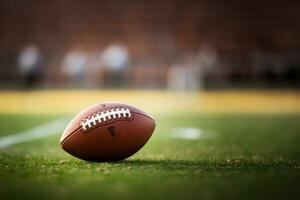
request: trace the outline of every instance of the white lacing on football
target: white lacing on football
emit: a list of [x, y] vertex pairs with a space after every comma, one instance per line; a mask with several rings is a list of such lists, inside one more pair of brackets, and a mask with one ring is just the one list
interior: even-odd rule
[[92, 127], [103, 122], [110, 120], [124, 118], [130, 118], [131, 116], [130, 110], [127, 108], [118, 108], [114, 109], [108, 110], [104, 112], [97, 113], [89, 118], [82, 121], [81, 123], [83, 130], [87, 130], [87, 129]]

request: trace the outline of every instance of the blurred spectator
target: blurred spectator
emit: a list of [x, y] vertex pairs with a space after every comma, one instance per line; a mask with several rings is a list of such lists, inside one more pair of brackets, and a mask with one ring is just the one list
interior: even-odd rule
[[200, 69], [204, 70], [202, 71], [208, 72], [215, 71], [219, 63], [219, 58], [217, 53], [215, 49], [212, 47], [208, 45], [204, 45], [199, 49], [197, 58], [199, 65]]
[[[209, 45], [202, 45], [200, 49], [198, 51], [197, 60], [199, 67], [198, 71], [199, 75], [199, 82], [200, 86], [199, 86], [201, 89], [206, 86], [207, 88], [207, 82], [205, 82], [209, 76], [219, 74], [224, 73], [224, 69], [220, 68], [221, 62], [220, 58], [215, 48]], [[212, 79], [211, 81], [217, 81]], [[217, 75], [218, 79], [220, 78]], [[219, 81], [221, 80], [216, 80]]]
[[82, 79], [83, 81], [86, 66], [87, 62], [87, 55], [83, 51], [78, 49], [74, 49], [67, 53], [63, 59], [62, 64], [62, 68], [61, 68], [63, 76], [69, 81], [73, 84], [79, 83]]
[[169, 70], [168, 75], [168, 79], [167, 83], [168, 85], [168, 89], [176, 91], [193, 91], [198, 90], [201, 86], [201, 71], [195, 56], [191, 54], [188, 54], [183, 57], [181, 61], [173, 65]]
[[113, 43], [104, 49], [100, 57], [100, 62], [101, 64], [104, 68], [107, 73], [106, 74], [106, 84], [111, 85], [119, 85], [123, 84], [126, 79], [126, 73], [125, 68], [128, 66], [130, 58], [127, 46], [121, 43]]
[[197, 55], [191, 53], [184, 55], [181, 62], [174, 65], [170, 68], [168, 75], [168, 89], [174, 90], [185, 91], [193, 91], [202, 89], [204, 86], [204, 80], [205, 74], [211, 71], [215, 71], [218, 64], [218, 56], [214, 48], [207, 46], [203, 46], [199, 51]]
[[29, 45], [22, 49], [19, 55], [18, 62], [19, 71], [21, 76], [25, 82], [26, 87], [27, 86], [31, 86], [37, 82], [41, 77], [41, 73], [42, 59], [41, 54], [38, 47], [34, 45]]
[[167, 85], [168, 89], [176, 91], [177, 90], [181, 90], [179, 91], [185, 90], [186, 84], [186, 80], [185, 69], [183, 65], [181, 64], [175, 64], [174, 66], [173, 64], [169, 70], [168, 75], [168, 80]]

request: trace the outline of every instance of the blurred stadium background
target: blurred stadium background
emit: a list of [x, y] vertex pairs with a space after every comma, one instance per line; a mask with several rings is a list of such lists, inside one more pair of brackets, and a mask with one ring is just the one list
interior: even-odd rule
[[[278, 199], [299, 197], [300, 163], [299, 133], [300, 129], [300, 0], [269, 0], [261, 1], [234, 0], [230, 1], [220, 0], [172, 0], [153, 1], [137, 0], [0, 0], [0, 193], [8, 199], [68, 199], [97, 198], [151, 199], [155, 193], [158, 199], [219, 199], [223, 198], [238, 199]], [[70, 117], [86, 107], [100, 101], [119, 101], [133, 104], [151, 114], [157, 121], [157, 129], [145, 148], [126, 161], [117, 163], [89, 163], [80, 161], [65, 154], [58, 146], [58, 138]]]
[[299, 2], [291, 0], [283, 1], [224, 1], [220, 0], [206, 1], [130, 1], [64, 0], [42, 1], [3, 0], [0, 4], [1, 22], [0, 43], [0, 83], [2, 88], [59, 88], [64, 87], [79, 88], [186, 88], [190, 89], [207, 88], [299, 88], [300, 84], [300, 58], [299, 54], [300, 42], [299, 36], [300, 26]]

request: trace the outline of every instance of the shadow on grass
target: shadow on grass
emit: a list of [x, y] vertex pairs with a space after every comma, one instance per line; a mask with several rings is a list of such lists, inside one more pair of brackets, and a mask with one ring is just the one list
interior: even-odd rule
[[130, 166], [138, 168], [140, 167], [145, 168], [150, 168], [180, 170], [204, 169], [209, 170], [218, 170], [222, 169], [235, 170], [249, 170], [254, 169], [258, 170], [281, 169], [297, 169], [300, 165], [300, 161], [293, 161], [289, 160], [283, 161], [277, 160], [279, 161], [247, 160], [235, 160], [231, 161], [225, 160], [194, 160], [196, 161], [190, 160], [176, 160], [166, 159], [162, 160], [148, 159], [136, 159], [132, 160], [125, 160], [117, 162], [112, 162], [109, 164], [116, 165]]
[[19, 169], [23, 170], [25, 169], [32, 170], [39, 169], [45, 166], [55, 168], [57, 167], [65, 169], [72, 169], [77, 168], [81, 169], [86, 168], [90, 165], [95, 168], [103, 166], [104, 167], [111, 167], [116, 169], [121, 168], [121, 169], [125, 168], [149, 170], [157, 169], [158, 170], [190, 170], [194, 171], [198, 170], [213, 171], [223, 170], [232, 171], [242, 171], [249, 170], [247, 171], [258, 170], [264, 171], [271, 170], [286, 170], [299, 171], [300, 167], [300, 160], [278, 159], [260, 159], [262, 160], [248, 159], [231, 160], [221, 159], [208, 159], [200, 158], [196, 160], [180, 159], [131, 159], [115, 162], [89, 162], [69, 157], [68, 159], [54, 158], [53, 157], [49, 158], [43, 156], [39, 157], [27, 157], [23, 155], [7, 154], [0, 154], [0, 171], [3, 169]]
[[193, 166], [198, 165], [202, 162], [197, 161], [185, 160], [180, 160], [162, 159], [159, 160], [155, 159], [128, 159], [130, 160], [125, 160], [117, 162], [118, 163], [128, 164], [131, 165], [177, 165], [186, 166], [186, 165]]

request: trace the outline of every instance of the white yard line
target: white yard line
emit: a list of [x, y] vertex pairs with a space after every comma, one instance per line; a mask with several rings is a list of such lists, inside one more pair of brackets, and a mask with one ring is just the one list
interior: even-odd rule
[[171, 130], [171, 135], [173, 138], [177, 138], [187, 140], [191, 140], [208, 139], [215, 139], [216, 137], [216, 132], [214, 131], [201, 129], [196, 127], [176, 127]]
[[48, 123], [35, 127], [26, 131], [21, 132], [13, 135], [3, 136], [5, 137], [0, 137], [0, 150], [2, 147], [2, 149], [10, 146], [16, 144], [34, 140], [52, 135], [60, 133], [62, 133], [67, 124], [69, 120], [69, 118], [60, 118], [60, 119], [48, 122]]

